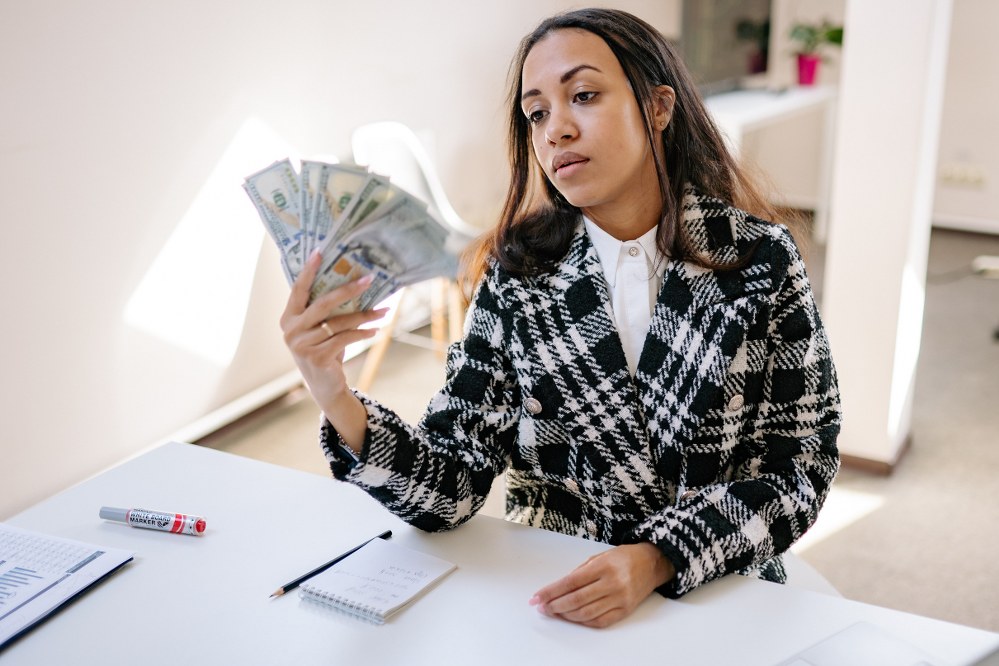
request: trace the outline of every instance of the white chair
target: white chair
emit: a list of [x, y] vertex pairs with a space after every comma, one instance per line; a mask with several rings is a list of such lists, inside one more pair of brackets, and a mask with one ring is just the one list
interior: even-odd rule
[[[352, 135], [352, 149], [354, 161], [381, 175], [388, 176], [395, 184], [427, 203], [429, 208], [449, 231], [447, 247], [456, 253], [460, 252], [479, 235], [480, 231], [467, 223], [457, 214], [447, 198], [432, 160], [417, 136], [410, 128], [399, 122], [386, 121], [367, 124], [357, 128]], [[431, 337], [438, 354], [443, 358], [448, 341], [453, 342], [461, 338], [464, 315], [464, 298], [459, 289], [455, 275], [435, 280], [431, 294]], [[388, 346], [397, 335], [396, 327], [405, 294], [404, 289], [395, 310], [370, 349], [356, 385], [362, 391], [368, 390], [376, 375]]]
[[480, 231], [463, 220], [449, 202], [430, 156], [415, 133], [407, 126], [398, 122], [387, 121], [368, 124], [359, 127], [352, 133], [352, 149], [355, 162], [367, 166], [373, 171], [388, 176], [401, 187], [426, 202], [450, 231], [467, 243], [479, 235]]

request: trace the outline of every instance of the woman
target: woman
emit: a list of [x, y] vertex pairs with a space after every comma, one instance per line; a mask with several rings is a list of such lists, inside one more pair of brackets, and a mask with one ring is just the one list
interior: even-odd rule
[[401, 518], [425, 530], [447, 530], [470, 518], [483, 503], [495, 476], [507, 470], [507, 518], [615, 545], [537, 592], [529, 601], [546, 614], [591, 626], [606, 626], [626, 616], [655, 589], [672, 598], [732, 571], [783, 582], [782, 553], [811, 526], [838, 468], [839, 397], [827, 343], [798, 252], [786, 228], [754, 217], [775, 215], [727, 152], [680, 60], [656, 29], [620, 10], [590, 9], [553, 16], [524, 39], [514, 64], [510, 106], [511, 183], [502, 219], [471, 264], [476, 286], [463, 340], [449, 350], [447, 381], [415, 428], [381, 405], [347, 387], [341, 363], [345, 346], [374, 333], [357, 327], [382, 317], [383, 310], [330, 317], [336, 306], [364, 290], [364, 279], [306, 304], [319, 257], [313, 257], [294, 286], [282, 323], [286, 341], [324, 415], [321, 441], [335, 476], [359, 485]]

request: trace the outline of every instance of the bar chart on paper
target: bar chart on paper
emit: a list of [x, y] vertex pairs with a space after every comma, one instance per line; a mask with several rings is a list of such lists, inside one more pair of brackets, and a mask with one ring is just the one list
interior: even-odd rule
[[116, 549], [107, 549], [76, 541], [54, 537], [0, 524], [0, 647], [41, 620], [67, 601], [132, 558], [132, 553]]
[[1, 562], [0, 567], [0, 620], [14, 610], [27, 599], [44, 590], [50, 582], [51, 576], [46, 576], [34, 570], [14, 565], [7, 568], [8, 562]]

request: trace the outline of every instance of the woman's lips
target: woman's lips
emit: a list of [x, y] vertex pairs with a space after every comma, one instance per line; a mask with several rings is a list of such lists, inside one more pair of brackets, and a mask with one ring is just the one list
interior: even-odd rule
[[575, 153], [567, 152], [555, 156], [552, 162], [553, 172], [561, 176], [567, 176], [574, 172], [584, 163], [589, 160], [583, 156]]

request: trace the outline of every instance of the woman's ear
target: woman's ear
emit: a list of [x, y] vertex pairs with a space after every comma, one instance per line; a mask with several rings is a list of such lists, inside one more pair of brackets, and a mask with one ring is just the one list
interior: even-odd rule
[[654, 128], [658, 131], [664, 130], [668, 125], [671, 120], [676, 97], [675, 92], [672, 87], [665, 85], [660, 85], [655, 88], [653, 92], [653, 99], [652, 120]]

